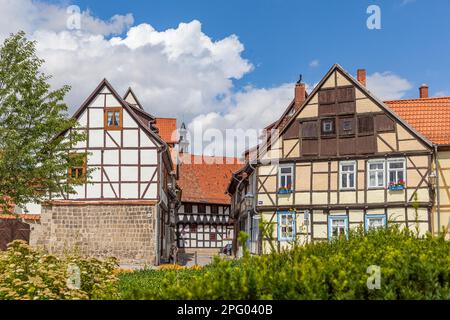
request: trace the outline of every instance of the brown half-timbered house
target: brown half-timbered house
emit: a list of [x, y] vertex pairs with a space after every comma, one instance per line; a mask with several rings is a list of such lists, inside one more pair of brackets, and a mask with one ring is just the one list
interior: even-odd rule
[[[433, 172], [433, 143], [402, 119], [387, 105], [371, 94], [365, 87], [365, 71], [359, 70], [357, 81], [339, 65], [334, 65], [308, 96], [303, 93], [299, 98], [296, 85], [296, 97], [291, 105], [298, 104], [288, 120], [279, 119], [278, 125], [265, 142], [246, 154], [252, 168], [242, 180], [254, 181], [253, 214], [274, 225], [273, 237], [280, 247], [288, 246], [293, 240], [302, 242], [331, 239], [336, 236], [346, 236], [350, 228], [361, 226], [367, 229], [383, 226], [390, 223], [397, 223], [404, 227], [417, 227], [422, 235], [432, 229], [432, 208], [434, 203], [429, 175]], [[268, 249], [266, 239], [260, 239], [263, 251]], [[237, 216], [244, 216], [239, 208], [232, 208]], [[242, 197], [242, 194], [234, 193], [233, 197]]]
[[175, 203], [177, 199], [177, 191], [172, 160], [170, 154], [170, 146], [159, 136], [155, 117], [146, 112], [130, 88], [122, 99], [105, 78], [75, 113], [78, 124], [73, 130], [80, 130], [86, 133], [87, 141], [80, 142], [70, 153], [84, 156], [83, 166], [68, 169], [68, 183], [75, 179], [80, 184], [75, 187], [75, 194], [52, 194], [42, 206], [41, 215], [42, 228], [38, 244], [54, 253], [77, 248], [84, 254], [99, 257], [114, 256], [124, 263], [157, 264], [168, 259], [170, 247], [174, 244]]

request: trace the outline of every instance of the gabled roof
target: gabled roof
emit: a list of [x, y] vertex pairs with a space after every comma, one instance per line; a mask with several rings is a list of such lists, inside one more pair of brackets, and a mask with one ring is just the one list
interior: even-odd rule
[[[281, 137], [282, 135], [293, 121], [296, 119], [299, 114], [319, 90], [325, 82], [334, 71], [339, 71], [353, 84], [360, 90], [370, 99], [382, 109], [396, 119], [401, 125], [415, 136], [425, 144], [430, 147], [432, 146], [432, 142], [423, 135], [416, 130], [406, 122], [398, 115], [385, 104], [371, 93], [367, 88], [363, 86], [351, 75], [342, 67], [338, 64], [334, 64], [327, 73], [322, 79], [315, 87], [303, 104], [279, 131], [277, 138]], [[264, 150], [269, 150], [272, 141], [277, 139], [271, 139], [265, 143], [258, 145], [258, 149], [264, 147], [263, 151]]]
[[230, 204], [230, 197], [225, 193], [228, 185], [233, 173], [241, 168], [243, 164], [237, 158], [215, 157], [186, 154], [180, 154], [180, 158], [181, 162], [179, 166], [180, 178], [178, 183], [182, 190], [182, 197], [181, 201], [186, 202], [215, 203], [213, 204]]
[[[123, 98], [123, 100], [127, 101], [129, 104], [133, 106], [135, 106], [143, 110], [144, 110], [143, 106], [142, 105], [135, 94], [131, 87], [129, 87], [126, 92]], [[130, 94], [132, 98], [136, 103], [137, 104], [135, 104], [128, 102], [127, 99]]]
[[385, 102], [392, 110], [419, 132], [422, 134], [435, 144], [440, 145], [450, 144], [450, 97], [437, 97], [412, 99], [390, 100]]
[[161, 147], [167, 144], [165, 141], [150, 129], [148, 125], [146, 125], [127, 102], [123, 100], [117, 92], [107, 80], [105, 77], [91, 94], [83, 103], [75, 113], [72, 117], [78, 119], [82, 113], [89, 105], [98, 94], [99, 94], [103, 87], [107, 87], [112, 94], [122, 106], [123, 108], [127, 110], [131, 117], [135, 120], [139, 127], [151, 137], [156, 140], [156, 143]]

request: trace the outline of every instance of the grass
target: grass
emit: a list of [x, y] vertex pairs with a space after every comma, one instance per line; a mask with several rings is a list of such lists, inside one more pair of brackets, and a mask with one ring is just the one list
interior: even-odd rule
[[119, 285], [120, 299], [126, 300], [145, 299], [152, 299], [160, 295], [162, 291], [166, 289], [169, 281], [178, 281], [182, 284], [189, 285], [189, 280], [196, 276], [202, 275], [205, 271], [201, 269], [200, 270], [188, 269], [183, 269], [179, 270], [143, 270], [130, 273], [119, 273]]

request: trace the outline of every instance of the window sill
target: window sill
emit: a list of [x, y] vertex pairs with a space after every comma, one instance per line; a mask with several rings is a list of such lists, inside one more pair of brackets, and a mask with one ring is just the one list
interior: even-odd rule
[[340, 192], [345, 192], [356, 191], [356, 188], [348, 188], [344, 189], [339, 189]]

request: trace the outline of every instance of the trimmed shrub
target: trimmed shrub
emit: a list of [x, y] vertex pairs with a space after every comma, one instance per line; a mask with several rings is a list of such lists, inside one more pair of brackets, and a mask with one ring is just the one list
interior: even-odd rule
[[[246, 252], [243, 258], [237, 261], [226, 260], [217, 257], [212, 264], [199, 273], [189, 270], [163, 272], [159, 271], [149, 271], [124, 275], [120, 280], [122, 295], [128, 299], [303, 299], [450, 299], [450, 244], [441, 236], [433, 238], [429, 235], [419, 238], [412, 232], [407, 229], [400, 230], [396, 225], [386, 229], [371, 231], [367, 233], [360, 229], [350, 233], [348, 239], [337, 239], [330, 242], [318, 242], [301, 246], [294, 245], [293, 250], [252, 257]], [[373, 265], [380, 266], [380, 289], [369, 289], [368, 282], [369, 278], [368, 267]]]

